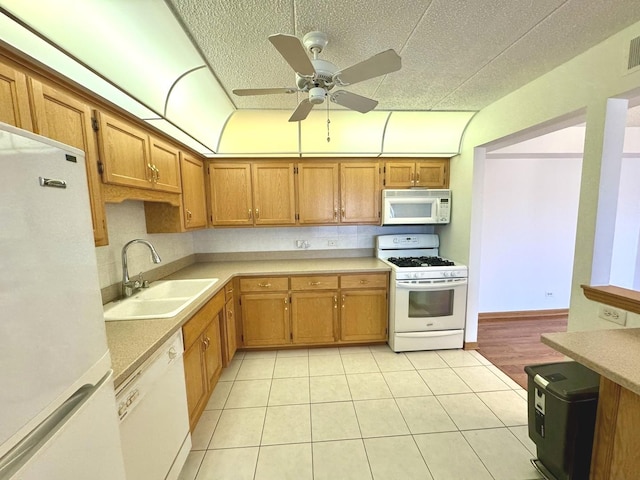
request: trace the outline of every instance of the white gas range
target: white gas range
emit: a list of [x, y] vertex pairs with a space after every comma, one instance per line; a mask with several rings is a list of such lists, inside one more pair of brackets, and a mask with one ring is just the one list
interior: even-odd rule
[[464, 336], [468, 271], [467, 267], [438, 256], [439, 238], [436, 234], [411, 234], [409, 235], [384, 235], [376, 237], [377, 257], [391, 266], [389, 345], [395, 352], [408, 351], [462, 348]]

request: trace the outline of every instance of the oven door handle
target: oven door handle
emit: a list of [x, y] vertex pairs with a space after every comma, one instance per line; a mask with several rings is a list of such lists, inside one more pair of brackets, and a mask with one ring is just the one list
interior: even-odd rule
[[446, 281], [432, 280], [422, 280], [414, 282], [410, 281], [405, 282], [400, 280], [396, 281], [396, 288], [401, 289], [418, 291], [439, 290], [444, 290], [468, 284], [467, 278], [457, 278], [455, 279], [447, 279]]

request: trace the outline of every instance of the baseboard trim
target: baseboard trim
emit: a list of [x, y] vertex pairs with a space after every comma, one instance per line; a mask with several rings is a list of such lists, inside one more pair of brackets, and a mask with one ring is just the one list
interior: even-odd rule
[[464, 342], [463, 347], [464, 350], [478, 350], [479, 348], [479, 343], [477, 342]]
[[534, 310], [520, 311], [498, 312], [487, 312], [478, 314], [478, 322], [499, 321], [513, 321], [539, 319], [555, 319], [565, 317], [569, 314], [569, 309], [548, 309], [546, 310]]

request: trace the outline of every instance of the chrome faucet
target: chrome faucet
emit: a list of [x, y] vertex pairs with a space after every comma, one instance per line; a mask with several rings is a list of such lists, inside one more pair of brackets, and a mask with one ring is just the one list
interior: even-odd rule
[[122, 272], [123, 276], [122, 281], [122, 293], [124, 297], [129, 297], [134, 294], [137, 290], [148, 286], [148, 281], [143, 280], [141, 272], [139, 275], [137, 280], [130, 280], [128, 271], [127, 256], [127, 251], [130, 246], [136, 243], [141, 243], [146, 245], [151, 251], [151, 258], [154, 264], [160, 263], [161, 259], [157, 252], [151, 243], [142, 239], [134, 239], [125, 244], [122, 249]]

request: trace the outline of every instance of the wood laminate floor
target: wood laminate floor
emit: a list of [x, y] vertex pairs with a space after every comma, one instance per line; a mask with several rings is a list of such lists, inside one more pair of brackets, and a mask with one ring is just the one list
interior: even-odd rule
[[480, 320], [478, 327], [478, 352], [482, 355], [525, 389], [527, 388], [527, 375], [524, 371], [524, 366], [566, 360], [564, 355], [541, 343], [540, 338], [541, 333], [562, 332], [567, 331], [567, 317], [561, 318], [542, 318], [527, 320], [518, 319]]

